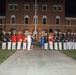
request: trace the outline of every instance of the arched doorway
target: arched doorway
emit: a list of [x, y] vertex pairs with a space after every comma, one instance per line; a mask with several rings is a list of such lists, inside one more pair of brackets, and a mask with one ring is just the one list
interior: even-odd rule
[[69, 29], [67, 29], [66, 32], [73, 32]]
[[53, 33], [53, 30], [51, 29], [49, 29], [49, 33]]

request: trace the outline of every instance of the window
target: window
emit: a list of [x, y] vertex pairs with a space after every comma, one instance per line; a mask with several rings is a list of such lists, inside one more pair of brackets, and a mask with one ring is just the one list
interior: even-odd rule
[[43, 16], [42, 21], [43, 19], [43, 24], [47, 24], [47, 17], [45, 16]]
[[36, 11], [38, 11], [38, 5], [34, 5], [34, 6], [33, 10]]
[[29, 16], [27, 14], [24, 18], [24, 22], [25, 24], [29, 24]]
[[28, 11], [29, 9], [29, 4], [27, 4], [24, 6], [24, 10]]
[[60, 25], [60, 17], [58, 16], [56, 16], [56, 25]]
[[57, 11], [57, 5], [54, 5], [53, 8], [54, 11]]
[[62, 11], [62, 6], [60, 5], [58, 5], [58, 11]]
[[14, 10], [18, 10], [18, 4], [14, 4]]
[[2, 24], [2, 19], [0, 17], [0, 24]]
[[69, 18], [67, 21], [67, 25], [71, 25], [71, 20]]
[[15, 16], [13, 14], [11, 17], [11, 24], [15, 24], [16, 20]]
[[18, 10], [18, 4], [9, 4], [9, 10]]
[[47, 5], [43, 5], [42, 8], [43, 11], [47, 11]]
[[62, 11], [62, 5], [54, 5], [53, 7], [53, 11]]
[[34, 16], [34, 24], [38, 24], [38, 16]]
[[9, 4], [9, 10], [13, 10], [14, 7], [13, 4]]

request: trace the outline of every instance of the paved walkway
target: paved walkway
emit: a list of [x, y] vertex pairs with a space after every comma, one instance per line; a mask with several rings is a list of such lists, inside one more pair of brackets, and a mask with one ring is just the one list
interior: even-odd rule
[[10, 57], [3, 63], [0, 65], [0, 75], [76, 75], [76, 61], [63, 54], [59, 51], [43, 51], [39, 50], [42, 48], [35, 47], [35, 49], [30, 51], [18, 51]]

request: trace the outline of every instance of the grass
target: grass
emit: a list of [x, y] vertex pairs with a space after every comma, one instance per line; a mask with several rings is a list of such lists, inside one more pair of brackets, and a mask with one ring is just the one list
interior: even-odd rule
[[72, 58], [76, 60], [76, 50], [62, 50], [61, 52]]
[[2, 46], [0, 42], [0, 64], [3, 62], [14, 53], [17, 51], [15, 50], [2, 50], [1, 47]]
[[14, 53], [17, 51], [9, 50], [0, 50], [0, 64], [3, 62]]

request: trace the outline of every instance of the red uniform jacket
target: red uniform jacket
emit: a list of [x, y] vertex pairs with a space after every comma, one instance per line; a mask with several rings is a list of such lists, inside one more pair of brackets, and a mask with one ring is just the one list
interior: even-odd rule
[[26, 43], [27, 39], [26, 40], [26, 36], [24, 36], [22, 37], [23, 43]]
[[19, 35], [18, 33], [17, 38], [17, 42], [21, 42], [22, 40], [22, 35]]
[[53, 33], [50, 37], [49, 35], [49, 42], [53, 42], [54, 37]]
[[12, 42], [16, 42], [16, 36], [14, 34], [12, 37]]

